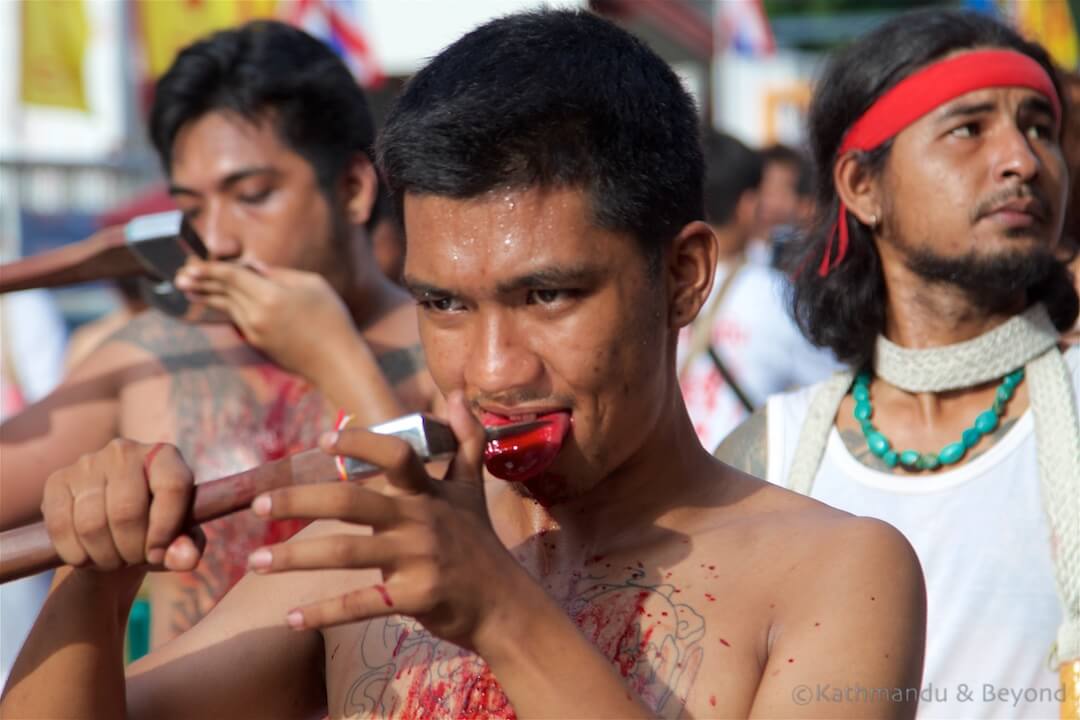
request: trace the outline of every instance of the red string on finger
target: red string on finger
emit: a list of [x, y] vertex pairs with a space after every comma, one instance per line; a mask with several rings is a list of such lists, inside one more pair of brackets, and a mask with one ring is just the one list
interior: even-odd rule
[[[347, 427], [353, 421], [354, 416], [346, 413], [343, 409], [339, 410], [335, 425], [335, 430], [339, 432]], [[345, 464], [344, 457], [340, 455], [336, 455], [334, 459], [341, 481], [348, 481], [349, 479]]]
[[143, 459], [143, 465], [144, 477], [148, 477], [150, 467], [153, 461], [162, 448], [167, 444], [163, 442], [157, 442], [152, 446], [150, 450]]

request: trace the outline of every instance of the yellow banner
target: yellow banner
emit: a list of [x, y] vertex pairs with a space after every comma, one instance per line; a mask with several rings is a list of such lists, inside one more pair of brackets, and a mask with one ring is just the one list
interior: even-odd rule
[[20, 19], [22, 32], [20, 94], [23, 103], [88, 110], [84, 81], [83, 63], [88, 41], [89, 30], [83, 0], [24, 0], [20, 4]]
[[179, 51], [196, 40], [217, 30], [239, 25], [253, 19], [274, 17], [277, 10], [278, 0], [137, 0], [138, 22], [146, 55], [149, 76], [155, 80], [166, 71]]
[[1080, 60], [1080, 49], [1077, 36], [1076, 24], [1067, 0], [1015, 0], [1014, 4], [1015, 22], [1021, 33], [1044, 46], [1058, 64], [1066, 68], [1076, 69]]

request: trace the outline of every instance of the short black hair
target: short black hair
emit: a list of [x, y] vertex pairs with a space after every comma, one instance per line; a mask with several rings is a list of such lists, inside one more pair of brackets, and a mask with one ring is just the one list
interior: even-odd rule
[[790, 165], [796, 168], [800, 168], [807, 163], [801, 153], [793, 148], [781, 143], [774, 143], [760, 150], [764, 165], [777, 163]]
[[181, 127], [211, 111], [231, 111], [252, 122], [270, 121], [284, 142], [311, 164], [324, 191], [328, 191], [357, 154], [371, 155], [374, 138], [374, 126], [364, 94], [346, 66], [329, 47], [299, 29], [280, 22], [263, 20], [215, 33], [185, 48], [158, 82], [149, 121], [151, 140], [167, 173], [171, 170], [172, 145]]
[[704, 134], [703, 145], [706, 162], [705, 191], [705, 208], [707, 221], [716, 226], [725, 225], [733, 219], [739, 200], [746, 192], [756, 190], [760, 187], [764, 166], [762, 154], [746, 145], [731, 135], [713, 131]]
[[796, 193], [802, 197], [807, 197], [812, 194], [813, 180], [811, 164], [805, 154], [800, 150], [781, 143], [774, 143], [761, 150], [762, 159], [765, 167], [774, 164], [788, 165], [796, 171], [797, 175]]
[[[816, 175], [817, 217], [808, 235], [790, 243], [785, 263], [795, 274], [792, 290], [793, 313], [802, 331], [813, 344], [832, 349], [840, 360], [860, 367], [872, 359], [876, 337], [884, 331], [886, 294], [881, 264], [870, 230], [849, 213], [845, 214], [851, 240], [844, 261], [823, 278], [817, 273], [837, 223], [839, 202], [832, 175], [837, 153], [846, 131], [878, 98], [910, 74], [956, 50], [989, 47], [1011, 49], [1035, 59], [1053, 79], [1060, 97], [1061, 91], [1051, 60], [1041, 46], [1026, 41], [1009, 27], [985, 15], [963, 11], [923, 10], [897, 16], [831, 57], [819, 81], [809, 113], [809, 135]], [[1027, 289], [1029, 302], [1044, 301], [1058, 329], [1070, 328], [1077, 318], [1078, 298], [1063, 262], [1049, 268], [1047, 277]], [[859, 158], [874, 173], [884, 169], [893, 142], [889, 141]]]
[[406, 193], [427, 194], [460, 199], [473, 198], [499, 187], [582, 187], [589, 195], [593, 220], [599, 227], [628, 233], [637, 239], [651, 261], [658, 259], [666, 242], [688, 222], [703, 219], [702, 190], [703, 163], [695, 105], [671, 68], [640, 40], [607, 21], [586, 12], [561, 10], [514, 14], [488, 22], [451, 44], [410, 80], [389, 116], [378, 143], [379, 165], [400, 211]]

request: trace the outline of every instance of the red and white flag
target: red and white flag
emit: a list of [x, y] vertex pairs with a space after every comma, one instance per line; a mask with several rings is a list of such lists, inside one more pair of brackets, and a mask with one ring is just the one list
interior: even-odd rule
[[384, 76], [365, 29], [367, 25], [363, 0], [287, 0], [283, 4], [281, 18], [303, 29], [332, 47], [346, 63], [360, 84], [366, 87], [377, 87], [383, 82]]

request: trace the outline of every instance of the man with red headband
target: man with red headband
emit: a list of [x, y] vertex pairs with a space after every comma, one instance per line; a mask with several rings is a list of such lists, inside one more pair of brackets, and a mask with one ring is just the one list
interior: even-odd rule
[[1068, 182], [1060, 144], [1064, 109], [1046, 52], [989, 18], [949, 12], [926, 12], [897, 18], [835, 56], [822, 77], [810, 114], [811, 138], [819, 175], [819, 226], [804, 239], [795, 279], [794, 313], [811, 341], [834, 350], [853, 369], [810, 389], [771, 398], [764, 413], [744, 424], [717, 451], [720, 458], [855, 514], [883, 518], [903, 531], [921, 556], [928, 583], [928, 643], [920, 713], [926, 717], [1057, 717], [1058, 706], [1075, 698], [1080, 652], [1080, 434], [1077, 423], [1080, 353], [1060, 348], [1059, 332], [1072, 326], [1078, 310], [1077, 294], [1057, 254]]

